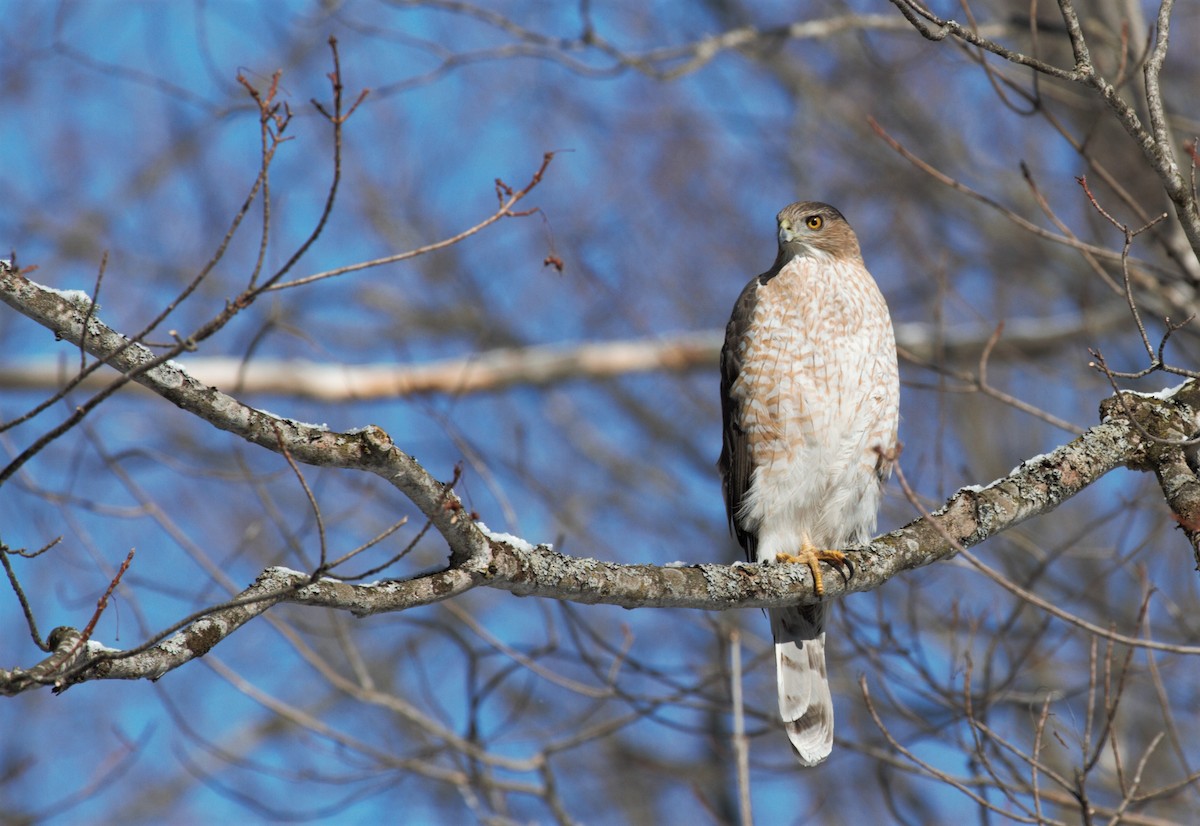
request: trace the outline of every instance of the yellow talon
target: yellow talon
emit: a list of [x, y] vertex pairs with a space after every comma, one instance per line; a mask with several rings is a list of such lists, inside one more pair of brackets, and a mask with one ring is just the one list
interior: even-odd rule
[[819, 563], [824, 561], [835, 567], [841, 574], [843, 566], [850, 572], [842, 576], [848, 580], [848, 576], [853, 574], [853, 566], [846, 554], [839, 550], [827, 549], [817, 549], [806, 540], [798, 553], [794, 555], [784, 552], [777, 553], [776, 562], [797, 563], [807, 565], [812, 575], [814, 583], [814, 590], [817, 596], [822, 596], [824, 592], [823, 579]]

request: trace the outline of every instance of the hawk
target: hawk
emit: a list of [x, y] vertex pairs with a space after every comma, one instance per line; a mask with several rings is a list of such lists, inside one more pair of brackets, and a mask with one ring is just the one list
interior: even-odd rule
[[[719, 463], [730, 526], [751, 563], [799, 562], [811, 568], [816, 594], [824, 593], [820, 562], [847, 565], [840, 548], [868, 542], [874, 532], [882, 490], [897, 442], [899, 387], [894, 332], [886, 303], [863, 261], [855, 233], [837, 208], [816, 201], [790, 204], [778, 214], [778, 254], [772, 267], [746, 284], [734, 307], [721, 354], [723, 447]], [[768, 610], [776, 652], [779, 710], [792, 745], [802, 765], [815, 765], [830, 755], [833, 739], [833, 710], [824, 657], [825, 604]]]

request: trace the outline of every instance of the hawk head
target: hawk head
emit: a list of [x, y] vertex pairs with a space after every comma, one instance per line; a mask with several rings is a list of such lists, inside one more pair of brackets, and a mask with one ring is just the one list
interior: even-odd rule
[[794, 203], [784, 208], [777, 214], [779, 254], [781, 260], [789, 260], [798, 255], [818, 257], [825, 256], [845, 260], [861, 260], [861, 253], [856, 236], [844, 217], [836, 208], [822, 202], [807, 201]]

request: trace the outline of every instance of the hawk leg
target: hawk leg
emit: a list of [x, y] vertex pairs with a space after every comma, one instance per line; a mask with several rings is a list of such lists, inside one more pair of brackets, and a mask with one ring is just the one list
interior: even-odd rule
[[[827, 549], [817, 549], [806, 540], [797, 554], [792, 554], [781, 552], [776, 554], [776, 562], [798, 563], [807, 565], [812, 575], [814, 583], [814, 590], [817, 596], [822, 596], [824, 592], [823, 579], [819, 563], [825, 562], [836, 568], [848, 582], [849, 576], [853, 574], [853, 566], [846, 554], [839, 550]], [[848, 572], [843, 573], [843, 566]]]

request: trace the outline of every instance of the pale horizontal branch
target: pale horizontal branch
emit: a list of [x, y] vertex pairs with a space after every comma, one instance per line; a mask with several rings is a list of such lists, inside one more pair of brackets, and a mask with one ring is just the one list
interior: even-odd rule
[[576, 379], [600, 379], [653, 371], [676, 372], [715, 365], [724, 334], [714, 330], [640, 340], [501, 348], [461, 358], [415, 365], [379, 364], [350, 366], [321, 364], [305, 361], [285, 361], [222, 359], [197, 359], [185, 361], [188, 371], [200, 381], [224, 388], [239, 388], [241, 392], [316, 398], [329, 401], [399, 397], [435, 393], [455, 395], [493, 391], [516, 385], [537, 386]]
[[[352, 365], [261, 358], [195, 357], [178, 360], [197, 382], [232, 393], [314, 399], [329, 402], [405, 397], [429, 394], [461, 395], [499, 391], [516, 386], [542, 386], [575, 380], [600, 380], [648, 372], [678, 373], [716, 368], [724, 335], [723, 330], [709, 330], [642, 339], [500, 348], [465, 357], [410, 365], [393, 363]], [[1085, 318], [1015, 319], [1006, 322], [1001, 347], [992, 353], [991, 362], [1002, 362], [1011, 357], [1031, 357], [1053, 350], [1087, 332], [1098, 333], [1128, 319], [1124, 307]], [[924, 323], [909, 323], [896, 326], [897, 345], [918, 361], [970, 362], [978, 360], [993, 331], [985, 329], [939, 331]], [[0, 366], [0, 388], [56, 390], [74, 376], [75, 369], [62, 360], [42, 359]], [[111, 382], [111, 374], [93, 373], [78, 385], [84, 391], [95, 391]]]

